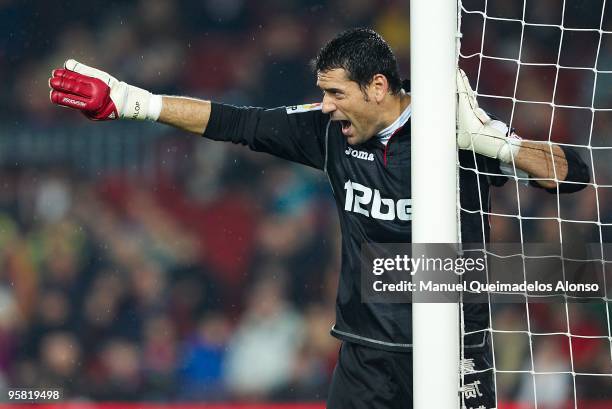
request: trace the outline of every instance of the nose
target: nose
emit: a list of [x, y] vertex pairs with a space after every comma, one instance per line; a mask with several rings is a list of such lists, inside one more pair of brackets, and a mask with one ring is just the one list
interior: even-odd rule
[[336, 106], [335, 105], [326, 94], [325, 96], [324, 94], [321, 107], [323, 114], [327, 114], [331, 113], [336, 110]]

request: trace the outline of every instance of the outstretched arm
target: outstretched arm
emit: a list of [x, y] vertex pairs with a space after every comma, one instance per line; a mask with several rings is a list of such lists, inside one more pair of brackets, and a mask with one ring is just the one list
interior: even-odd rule
[[325, 150], [324, 137], [329, 119], [316, 105], [294, 111], [283, 107], [269, 109], [231, 106], [188, 97], [160, 96], [118, 80], [107, 73], [73, 60], [68, 60], [62, 69], [54, 70], [49, 83], [51, 89], [50, 98], [53, 103], [81, 111], [89, 119], [99, 121], [124, 119], [156, 121], [218, 141], [226, 141], [249, 146], [251, 150], [266, 152], [279, 157], [320, 169], [324, 168]]
[[157, 121], [186, 131], [198, 134], [203, 134], [209, 122], [211, 110], [211, 102], [193, 98], [169, 96], [162, 96], [162, 108], [159, 117]]
[[146, 120], [161, 122], [186, 131], [202, 134], [206, 128], [210, 118], [211, 102], [207, 101], [183, 97], [161, 96], [118, 80], [106, 72], [86, 65], [74, 60], [66, 60], [64, 68], [54, 70], [49, 81], [51, 89], [50, 98], [53, 103], [82, 111], [89, 119], [99, 121], [121, 119]]

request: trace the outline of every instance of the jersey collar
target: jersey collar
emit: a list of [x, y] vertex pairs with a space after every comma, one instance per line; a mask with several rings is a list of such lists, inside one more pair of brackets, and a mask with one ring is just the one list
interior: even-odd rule
[[405, 109], [395, 121], [386, 128], [376, 134], [376, 139], [384, 145], [386, 145], [393, 134], [400, 128], [406, 124], [409, 119], [411, 115], [411, 105], [408, 105]]

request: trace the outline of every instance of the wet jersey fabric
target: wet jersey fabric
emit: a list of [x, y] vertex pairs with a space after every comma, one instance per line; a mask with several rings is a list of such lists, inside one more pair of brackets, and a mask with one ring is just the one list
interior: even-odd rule
[[[338, 209], [342, 236], [342, 260], [336, 304], [336, 322], [331, 332], [339, 339], [389, 351], [409, 352], [412, 342], [411, 303], [362, 303], [360, 284], [360, 253], [362, 243], [411, 243], [411, 134], [409, 121], [392, 135], [385, 146], [374, 137], [362, 145], [349, 146], [341, 131], [341, 125], [322, 112], [319, 104], [314, 104], [273, 109], [243, 108], [213, 103], [210, 120], [204, 135], [209, 139], [227, 141], [247, 145], [252, 149], [322, 170], [328, 175]], [[481, 210], [489, 211], [489, 186], [500, 186], [506, 182], [497, 160], [462, 150], [459, 154], [460, 168], [460, 198], [462, 207], [461, 222], [462, 242], [467, 243], [481, 243], [489, 239], [489, 227], [487, 217], [482, 215]], [[465, 332], [484, 330], [488, 326], [488, 304], [465, 304], [464, 309]], [[465, 338], [465, 346], [483, 346], [486, 331], [482, 331]], [[437, 188], [437, 180], [431, 180], [431, 189]], [[441, 228], [433, 222], [432, 229]], [[431, 158], [433, 167], [437, 158]]]

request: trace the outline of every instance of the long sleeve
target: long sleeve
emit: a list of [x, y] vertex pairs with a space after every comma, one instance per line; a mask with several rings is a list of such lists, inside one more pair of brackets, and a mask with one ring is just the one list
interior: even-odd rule
[[249, 146], [253, 151], [265, 152], [284, 159], [303, 164], [319, 169], [323, 169], [325, 160], [325, 133], [329, 118], [318, 109], [318, 105], [268, 109], [245, 107], [236, 107], [229, 105], [212, 103], [210, 121], [203, 136], [213, 140], [226, 141]]
[[[559, 181], [559, 193], [571, 193], [576, 192], [585, 188], [586, 184], [590, 182], [590, 174], [588, 165], [583, 161], [575, 150], [566, 146], [561, 146], [561, 148], [565, 154], [568, 170], [566, 177], [564, 181]], [[557, 188], [549, 188], [551, 189], [545, 189], [550, 193], [557, 193]], [[535, 182], [534, 185], [539, 186]], [[568, 182], [574, 182], [572, 183], [566, 183]]]

